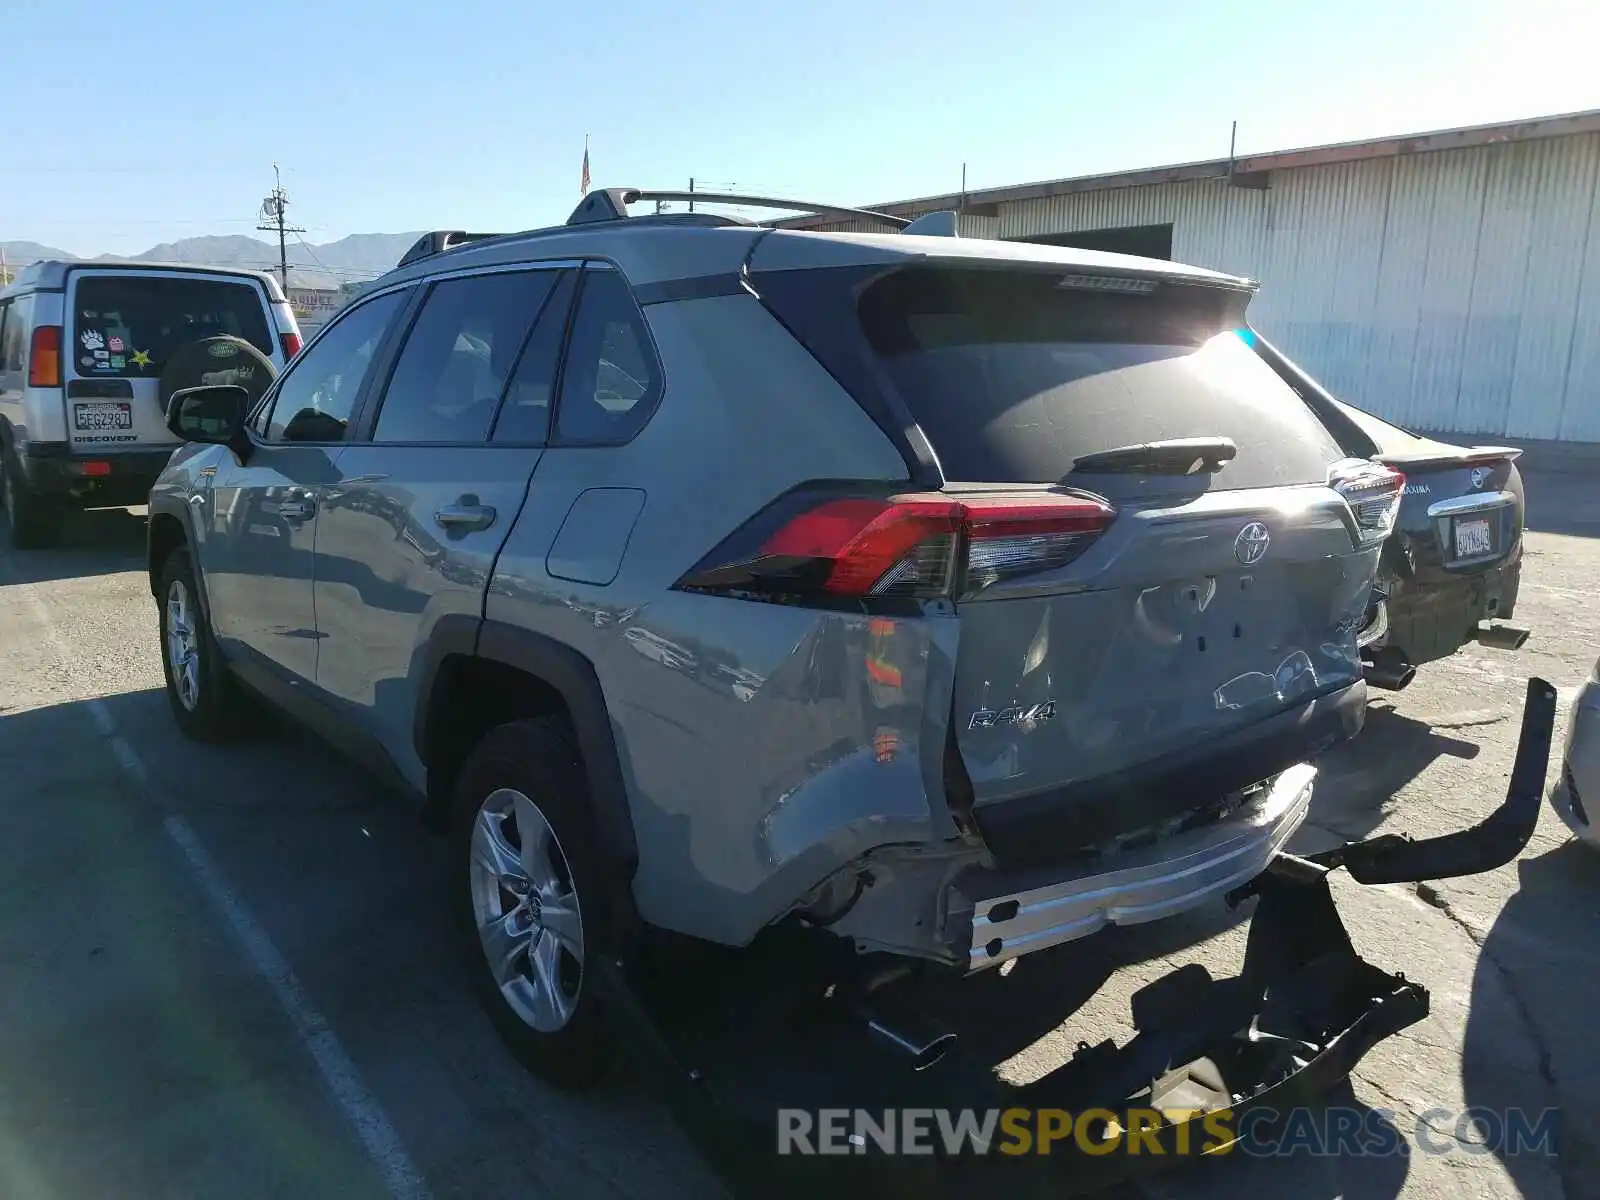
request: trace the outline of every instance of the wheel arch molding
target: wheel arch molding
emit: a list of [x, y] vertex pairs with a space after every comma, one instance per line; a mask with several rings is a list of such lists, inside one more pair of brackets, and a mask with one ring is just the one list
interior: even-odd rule
[[[607, 874], [623, 893], [630, 895], [638, 852], [618, 745], [601, 684], [592, 662], [577, 650], [544, 635], [501, 622], [454, 614], [440, 619], [422, 652], [413, 735], [416, 754], [432, 775], [441, 715], [455, 703], [451, 696], [461, 671], [492, 665], [515, 673], [554, 694], [570, 720], [582, 759]], [[448, 801], [437, 795], [430, 778], [430, 802]]]

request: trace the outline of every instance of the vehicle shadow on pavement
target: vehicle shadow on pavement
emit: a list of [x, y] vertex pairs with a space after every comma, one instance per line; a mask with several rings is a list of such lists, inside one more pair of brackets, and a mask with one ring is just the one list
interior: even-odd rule
[[1307, 823], [1291, 844], [1292, 852], [1314, 853], [1341, 842], [1364, 839], [1385, 821], [1397, 793], [1443, 756], [1472, 761], [1481, 753], [1477, 744], [1437, 732], [1425, 722], [1401, 713], [1381, 700], [1369, 706], [1362, 734], [1329, 752], [1318, 761], [1319, 774]]
[[[1479, 1137], [1490, 1144], [1477, 1152], [1495, 1152], [1524, 1197], [1600, 1195], [1600, 1139], [1592, 1118], [1600, 1099], [1600, 1045], [1595, 1038], [1595, 989], [1600, 983], [1600, 854], [1573, 840], [1554, 850], [1516, 863], [1520, 885], [1482, 941], [1473, 983], [1462, 1060], [1463, 1093], [1468, 1109], [1487, 1109]], [[1560, 1109], [1554, 1120], [1554, 1146], [1541, 1145], [1535, 1135], [1519, 1147], [1506, 1138], [1507, 1110], [1521, 1110], [1534, 1133], [1546, 1108]]]
[[[250, 1172], [233, 1195], [380, 1195], [344, 1115], [329, 1109], [327, 1087], [227, 925], [231, 918], [198, 895], [167, 822], [180, 817], [339, 1041], [437, 1195], [513, 1195], [532, 1187], [559, 1196], [716, 1196], [714, 1181], [643, 1085], [624, 1070], [589, 1095], [565, 1095], [524, 1072], [501, 1045], [473, 997], [452, 916], [451, 883], [442, 843], [409, 809], [308, 734], [288, 733], [268, 714], [243, 739], [216, 746], [189, 742], [175, 729], [164, 690], [154, 688], [96, 698], [149, 776], [142, 784], [120, 769], [87, 700], [0, 713], [0, 946], [17, 964], [0, 1033], [0, 1134], [22, 1136], [52, 1195], [210, 1195], [229, 1189], [213, 1178], [194, 1184], [186, 1172], [192, 1138], [233, 1111], [216, 1097], [248, 1093], [272, 1118], [216, 1138]], [[203, 1059], [179, 1032], [156, 1038], [143, 1027], [174, 1008], [241, 1051], [234, 1057]], [[105, 1165], [81, 1147], [105, 1142], [127, 1151], [127, 1187], [87, 1177]], [[161, 958], [144, 963], [141, 947], [181, 942], [194, 962], [180, 979], [160, 975]], [[117, 914], [107, 933], [82, 931], [71, 916], [81, 889], [95, 910]], [[71, 1038], [54, 1017], [67, 980], [87, 1028]], [[106, 983], [120, 947], [142, 971]], [[289, 1132], [297, 1139], [291, 1153], [271, 1140]], [[1, 1161], [0, 1196], [12, 1193]]]
[[60, 545], [48, 549], [23, 551], [13, 548], [4, 534], [0, 534], [0, 554], [10, 558], [19, 575], [34, 583], [92, 577], [143, 568], [145, 564], [147, 521], [142, 511], [136, 512], [125, 509], [104, 509], [69, 514], [65, 520]]

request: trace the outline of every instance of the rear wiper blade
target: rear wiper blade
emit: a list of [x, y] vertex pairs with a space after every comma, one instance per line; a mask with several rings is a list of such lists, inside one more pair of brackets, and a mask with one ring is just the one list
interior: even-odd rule
[[1192, 475], [1202, 471], [1215, 472], [1237, 455], [1237, 446], [1231, 439], [1219, 437], [1194, 437], [1169, 439], [1114, 448], [1082, 455], [1073, 460], [1073, 470], [1103, 473], [1133, 473]]

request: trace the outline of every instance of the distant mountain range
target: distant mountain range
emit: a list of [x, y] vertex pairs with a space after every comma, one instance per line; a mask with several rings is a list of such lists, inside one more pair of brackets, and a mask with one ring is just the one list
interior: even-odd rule
[[[328, 287], [372, 278], [394, 267], [401, 256], [421, 235], [415, 232], [392, 234], [356, 234], [322, 245], [289, 244], [287, 252], [291, 287]], [[158, 245], [132, 257], [137, 260], [269, 269], [278, 267], [278, 246], [246, 235], [196, 236]], [[8, 269], [47, 259], [76, 260], [80, 256], [29, 241], [0, 241]], [[128, 256], [100, 255], [83, 261], [97, 261]]]

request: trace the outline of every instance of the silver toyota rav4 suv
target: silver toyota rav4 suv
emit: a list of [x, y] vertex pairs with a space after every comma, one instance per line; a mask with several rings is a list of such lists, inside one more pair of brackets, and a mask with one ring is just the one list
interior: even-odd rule
[[1246, 314], [1254, 284], [1211, 271], [1102, 253], [959, 238], [948, 218], [875, 234], [816, 234], [704, 212], [629, 217], [626, 206], [654, 193], [591, 193], [566, 226], [512, 235], [433, 234], [318, 334], [253, 406], [228, 385], [181, 391], [168, 418], [186, 440], [150, 495], [149, 558], [173, 714], [186, 733], [209, 739], [238, 728], [242, 692], [264, 697], [393, 777], [452, 835], [461, 917], [489, 1013], [524, 1062], [569, 1084], [594, 1077], [606, 1036], [592, 981], [597, 960], [637, 932], [742, 948], [780, 927], [862, 958], [961, 976], [1088, 935], [1193, 909], [1258, 876], [1307, 815], [1315, 754], [1359, 731], [1366, 697], [1356, 639], [1404, 482], [1395, 470], [1344, 456], [1327, 428], [1251, 347]]

